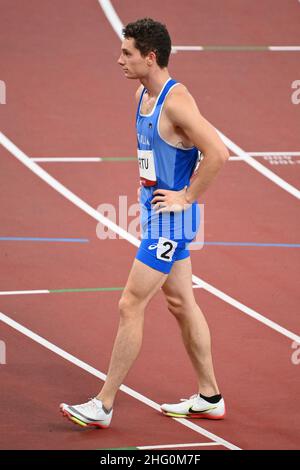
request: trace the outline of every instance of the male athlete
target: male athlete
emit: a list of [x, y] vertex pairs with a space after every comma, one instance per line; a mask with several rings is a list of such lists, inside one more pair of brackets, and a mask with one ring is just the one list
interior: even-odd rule
[[[198, 201], [209, 186], [228, 158], [228, 152], [213, 127], [200, 113], [194, 100], [185, 86], [170, 78], [167, 67], [171, 50], [170, 36], [164, 25], [147, 17], [127, 25], [123, 30], [124, 38], [118, 63], [128, 79], [137, 79], [142, 83], [135, 94], [138, 106], [136, 120], [140, 185], [142, 240], [119, 303], [120, 319], [106, 380], [98, 395], [84, 404], [71, 406], [66, 404], [59, 405], [63, 415], [80, 425], [105, 428], [110, 425], [115, 397], [119, 388], [138, 355], [142, 344], [144, 313], [147, 304], [161, 288], [166, 298], [168, 309], [175, 317], [181, 330], [184, 344], [196, 373], [199, 393], [177, 404], [165, 404], [160, 407], [165, 415], [174, 417], [220, 419], [225, 417], [225, 405], [215, 379], [211, 354], [210, 333], [205, 319], [195, 300], [192, 285], [192, 272], [188, 244], [196, 235], [200, 221]], [[198, 158], [198, 148], [204, 156], [196, 174], [190, 183]]]

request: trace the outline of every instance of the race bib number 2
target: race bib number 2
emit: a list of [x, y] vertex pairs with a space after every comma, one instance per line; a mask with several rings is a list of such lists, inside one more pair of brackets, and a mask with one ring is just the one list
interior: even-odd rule
[[163, 237], [160, 237], [158, 242], [156, 255], [158, 259], [160, 259], [164, 261], [171, 262], [176, 248], [178, 243], [172, 240], [169, 240]]
[[154, 159], [153, 150], [142, 150], [138, 149], [138, 159], [139, 167], [140, 181], [143, 186], [153, 186], [157, 183], [156, 175]]

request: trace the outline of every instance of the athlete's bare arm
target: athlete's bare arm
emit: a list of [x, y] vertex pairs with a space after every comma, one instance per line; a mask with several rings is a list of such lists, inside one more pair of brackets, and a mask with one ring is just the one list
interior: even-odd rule
[[190, 186], [187, 190], [180, 191], [156, 190], [153, 194], [160, 194], [163, 196], [155, 196], [151, 203], [158, 203], [155, 208], [162, 212], [168, 211], [168, 206], [187, 203], [191, 203], [199, 198], [209, 186], [229, 156], [229, 152], [221, 140], [213, 127], [201, 114], [194, 99], [183, 85], [179, 85], [173, 89], [165, 103], [165, 114], [175, 128], [179, 128], [182, 133], [203, 153], [204, 157], [197, 173]]

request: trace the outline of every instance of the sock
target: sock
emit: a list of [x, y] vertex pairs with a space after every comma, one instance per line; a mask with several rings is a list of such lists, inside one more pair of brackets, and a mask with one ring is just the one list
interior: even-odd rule
[[222, 395], [220, 394], [219, 394], [212, 396], [209, 397], [205, 396], [200, 393], [199, 396], [205, 400], [210, 403], [217, 403], [222, 399]]
[[108, 414], [111, 412], [112, 408], [109, 409], [105, 408], [103, 404], [102, 403], [102, 408], [105, 413]]

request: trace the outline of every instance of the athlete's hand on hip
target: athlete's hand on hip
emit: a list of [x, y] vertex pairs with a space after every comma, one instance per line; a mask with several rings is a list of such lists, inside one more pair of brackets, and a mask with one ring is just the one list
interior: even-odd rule
[[181, 212], [189, 208], [191, 205], [186, 198], [186, 192], [187, 186], [185, 188], [179, 191], [175, 191], [162, 189], [158, 189], [153, 192], [154, 197], [150, 203], [154, 205], [153, 209], [156, 213], [173, 212]]

